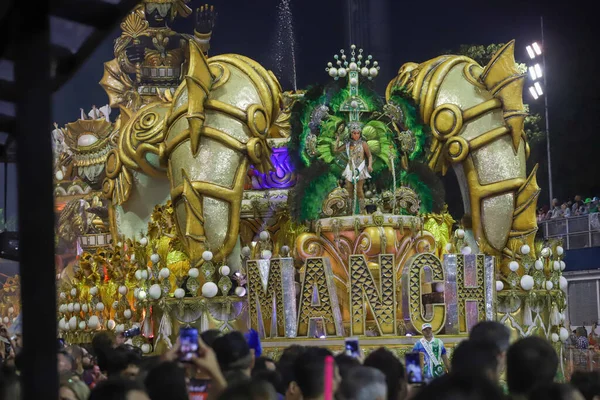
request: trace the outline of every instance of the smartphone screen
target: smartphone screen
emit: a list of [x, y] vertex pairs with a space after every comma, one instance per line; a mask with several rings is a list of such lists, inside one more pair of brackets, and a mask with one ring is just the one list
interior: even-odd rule
[[407, 374], [409, 384], [422, 384], [424, 383], [422, 370], [420, 362], [420, 352], [411, 352], [405, 354], [405, 363]]
[[355, 338], [347, 338], [345, 341], [345, 353], [350, 356], [356, 358], [360, 358], [361, 354], [360, 353], [359, 341], [358, 338], [354, 337]]
[[195, 328], [180, 328], [180, 341], [179, 360], [182, 362], [190, 362], [193, 356], [194, 355], [198, 355], [199, 346], [198, 345], [198, 330]]
[[205, 379], [201, 379], [191, 378], [188, 384], [188, 390], [189, 400], [208, 400], [208, 394], [210, 387], [210, 380]]

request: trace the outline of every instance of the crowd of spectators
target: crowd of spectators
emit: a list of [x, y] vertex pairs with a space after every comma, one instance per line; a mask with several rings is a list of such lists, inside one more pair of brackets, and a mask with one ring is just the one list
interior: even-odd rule
[[[475, 325], [468, 339], [460, 343], [453, 352], [449, 372], [425, 385], [409, 384], [403, 362], [389, 350], [383, 347], [371, 352], [366, 358], [340, 354], [336, 355], [322, 347], [291, 345], [275, 360], [260, 355], [260, 348], [253, 347], [242, 333], [210, 330], [200, 334], [198, 354], [185, 364], [178, 362], [179, 343], [161, 356], [145, 357], [134, 347], [127, 345], [107, 332], [98, 333], [89, 347], [71, 346], [59, 349], [60, 400], [206, 400], [328, 400], [431, 400], [503, 399], [526, 400], [550, 399], [565, 400], [600, 399], [600, 375], [595, 372], [578, 372], [572, 375], [570, 384], [557, 383], [559, 360], [556, 350], [549, 341], [537, 336], [527, 337], [510, 344], [510, 330], [498, 322], [485, 321]], [[0, 380], [0, 399], [20, 399], [18, 374], [7, 373]], [[9, 355], [4, 364], [4, 371], [19, 370], [19, 349], [14, 349], [15, 358]], [[584, 345], [583, 340], [575, 339], [575, 346]]]
[[578, 195], [572, 200], [568, 200], [561, 203], [557, 198], [553, 199], [551, 207], [545, 206], [538, 209], [537, 220], [540, 222], [546, 220], [561, 218], [569, 218], [569, 217], [586, 215], [599, 212], [600, 199], [597, 197], [582, 199], [582, 196]]

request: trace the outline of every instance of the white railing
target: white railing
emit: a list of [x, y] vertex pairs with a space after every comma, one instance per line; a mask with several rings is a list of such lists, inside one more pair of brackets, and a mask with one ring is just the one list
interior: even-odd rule
[[563, 246], [567, 249], [576, 249], [600, 246], [600, 213], [594, 213], [588, 215], [565, 218], [559, 218], [542, 221], [538, 225], [545, 239], [558, 238], [563, 238]]

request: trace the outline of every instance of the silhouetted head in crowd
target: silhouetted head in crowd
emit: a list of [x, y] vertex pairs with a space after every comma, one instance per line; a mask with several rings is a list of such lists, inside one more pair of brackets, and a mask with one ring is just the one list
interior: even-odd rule
[[232, 371], [240, 371], [249, 377], [254, 363], [254, 357], [249, 347], [243, 334], [237, 330], [218, 337], [214, 341], [212, 347], [217, 357], [219, 364], [224, 375]]
[[285, 393], [286, 389], [283, 383], [281, 375], [278, 371], [274, 370], [263, 370], [256, 372], [253, 371], [252, 378], [253, 381], [265, 381], [271, 384], [274, 388], [276, 392], [283, 395]]
[[277, 395], [272, 385], [265, 381], [250, 381], [236, 385], [230, 386], [217, 398], [220, 400], [277, 400]]
[[407, 387], [406, 379], [405, 368], [397, 357], [388, 350], [382, 347], [370, 353], [368, 357], [364, 361], [363, 366], [372, 367], [382, 371], [386, 378], [387, 390], [387, 399], [392, 400], [405, 399]]
[[340, 375], [343, 381], [346, 379], [346, 374], [354, 367], [361, 365], [359, 361], [355, 358], [343, 353], [341, 353], [335, 356], [335, 362], [339, 369]]
[[172, 362], [163, 362], [151, 369], [148, 373], [145, 380], [145, 384], [148, 395], [151, 400], [161, 400], [165, 399], [174, 400], [189, 400], [186, 383], [185, 370], [176, 363]]
[[275, 371], [276, 369], [276, 363], [270, 358], [263, 356], [262, 356], [255, 359], [254, 366], [252, 370], [252, 374], [254, 377], [254, 374], [265, 370], [271, 371]]
[[143, 386], [132, 380], [120, 378], [113, 378], [100, 382], [92, 391], [89, 400], [150, 400], [144, 390]]
[[348, 371], [342, 382], [340, 389], [342, 397], [346, 400], [387, 400], [387, 385], [385, 375], [379, 370], [373, 367], [355, 366]]
[[97, 333], [96, 333], [92, 339], [92, 348], [93, 354], [96, 358], [98, 366], [100, 370], [105, 372], [107, 369], [107, 361], [108, 363], [107, 355], [115, 346], [116, 341], [113, 333], [108, 331], [102, 331]]
[[118, 376], [123, 378], [132, 379], [136, 379], [140, 372], [140, 366], [142, 359], [141, 352], [135, 347], [127, 345], [121, 345], [114, 349], [108, 351], [107, 356], [108, 358], [106, 371], [109, 378]]
[[[299, 355], [294, 364], [294, 381], [290, 385], [296, 386], [302, 395], [303, 400], [307, 400], [320, 399], [324, 393], [324, 383], [325, 361], [328, 356], [332, 356], [331, 352], [325, 348], [309, 347], [306, 351]], [[334, 363], [333, 392], [335, 394], [339, 386], [341, 380], [337, 366]]]
[[423, 387], [413, 399], [414, 400], [504, 400], [504, 396], [498, 386], [486, 379], [475, 379], [456, 376], [451, 373], [435, 379], [428, 385]]
[[501, 352], [505, 353], [508, 349], [510, 345], [510, 330], [504, 325], [495, 321], [482, 321], [475, 325], [472, 329], [469, 335], [469, 339], [473, 341], [480, 341], [494, 344], [499, 350]]
[[536, 387], [529, 393], [528, 400], [584, 400], [583, 395], [576, 389], [572, 386], [567, 384], [553, 383], [542, 385]]
[[496, 345], [490, 342], [467, 340], [460, 343], [453, 352], [451, 363], [451, 370], [454, 375], [460, 375], [466, 378], [471, 377], [480, 377], [489, 379], [493, 382], [498, 382], [501, 372], [498, 359], [500, 352]]
[[216, 329], [212, 329], [204, 331], [199, 335], [202, 340], [207, 346], [212, 348], [214, 341], [219, 337], [223, 335], [223, 334], [220, 330]]
[[577, 371], [572, 374], [570, 384], [579, 390], [586, 400], [600, 400], [600, 372], [596, 371], [590, 372]]
[[277, 369], [281, 375], [282, 379], [282, 383], [286, 397], [287, 400], [292, 400], [301, 399], [301, 393], [296, 385], [289, 385], [295, 381], [294, 370], [294, 365], [296, 360], [306, 349], [305, 347], [298, 345], [292, 345], [284, 349], [277, 363]]
[[507, 384], [512, 395], [526, 395], [533, 387], [552, 383], [557, 372], [558, 364], [558, 357], [556, 352], [550, 343], [541, 337], [531, 336], [520, 340], [511, 345], [507, 353]]

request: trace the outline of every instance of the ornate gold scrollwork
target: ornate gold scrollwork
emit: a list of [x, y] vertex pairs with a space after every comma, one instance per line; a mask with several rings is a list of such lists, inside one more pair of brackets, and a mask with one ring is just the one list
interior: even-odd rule
[[322, 208], [323, 215], [330, 217], [345, 215], [348, 215], [350, 210], [352, 201], [348, 192], [345, 188], [338, 187], [331, 191], [326, 198], [323, 203]]

